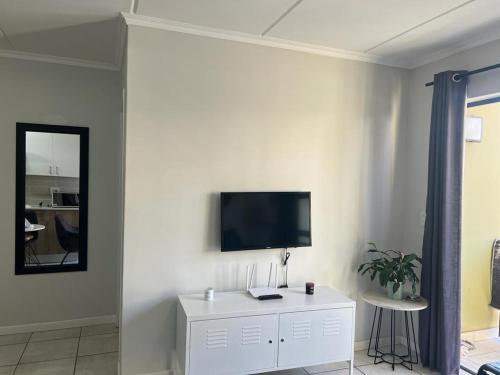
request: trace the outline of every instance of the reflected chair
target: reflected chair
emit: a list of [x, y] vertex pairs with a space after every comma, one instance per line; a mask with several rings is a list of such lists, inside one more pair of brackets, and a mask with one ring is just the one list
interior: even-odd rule
[[74, 226], [70, 224], [59, 215], [56, 214], [55, 217], [56, 234], [59, 243], [66, 253], [63, 258], [60, 264], [62, 265], [70, 253], [79, 251], [79, 228]]
[[[39, 265], [40, 263], [37, 256], [36, 245], [36, 241], [40, 234], [36, 231], [32, 232], [29, 232], [29, 234], [25, 234], [25, 239], [26, 259], [28, 265], [34, 263]], [[32, 224], [38, 224], [38, 218], [36, 212], [29, 210], [25, 210], [25, 218]]]

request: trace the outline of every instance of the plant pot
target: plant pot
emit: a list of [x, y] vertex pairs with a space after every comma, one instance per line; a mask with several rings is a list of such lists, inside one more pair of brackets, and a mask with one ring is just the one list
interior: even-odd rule
[[393, 292], [394, 282], [388, 282], [387, 285], [387, 296], [392, 299], [399, 300], [401, 300], [403, 296], [403, 285], [400, 284], [400, 285], [396, 293]]

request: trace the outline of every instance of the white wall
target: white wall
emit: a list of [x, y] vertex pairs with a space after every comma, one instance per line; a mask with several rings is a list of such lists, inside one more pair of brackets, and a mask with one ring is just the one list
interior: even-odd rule
[[[405, 118], [404, 99], [406, 72], [398, 69], [271, 48], [138, 27], [129, 27], [128, 43], [126, 159], [122, 348], [122, 370], [125, 375], [160, 371], [171, 367], [175, 336], [176, 294], [203, 290], [210, 285], [220, 290], [244, 288], [244, 267], [251, 262], [260, 263], [260, 282], [271, 260], [278, 261], [279, 250], [246, 251], [237, 253], [221, 253], [218, 232], [219, 211], [218, 194], [222, 191], [303, 190], [312, 192], [313, 246], [292, 251], [290, 284], [302, 285], [309, 280], [335, 287], [356, 299], [366, 282], [355, 274], [367, 241], [372, 240], [383, 246], [401, 247], [400, 213], [396, 202], [402, 198], [395, 175], [402, 167], [397, 146]], [[369, 320], [364, 304], [359, 301], [356, 340], [367, 340]]]
[[[0, 271], [0, 327], [32, 323], [57, 321], [116, 314], [117, 276], [117, 257], [120, 235], [120, 178], [121, 167], [120, 146], [122, 139], [120, 126], [121, 94], [119, 73], [59, 65], [0, 58], [0, 168], [2, 175], [0, 182]], [[14, 276], [15, 177], [15, 138], [16, 122], [26, 122], [88, 126], [90, 130], [88, 272], [80, 272]]]
[[[433, 80], [433, 75], [442, 71], [451, 70], [472, 70], [498, 63], [500, 54], [500, 41], [497, 41], [465, 51], [436, 62], [418, 68], [410, 72], [409, 91], [409, 111], [408, 126], [405, 133], [403, 146], [406, 151], [404, 155], [405, 172], [399, 178], [406, 183], [403, 189], [406, 196], [404, 207], [404, 229], [405, 247], [414, 251], [421, 252], [423, 236], [423, 226], [421, 222], [421, 215], [425, 213], [425, 206], [427, 186], [427, 175], [428, 149], [432, 95], [432, 87], [425, 87], [425, 83]], [[469, 81], [468, 94], [469, 98], [496, 93], [500, 93], [500, 70], [495, 70], [472, 76]]]

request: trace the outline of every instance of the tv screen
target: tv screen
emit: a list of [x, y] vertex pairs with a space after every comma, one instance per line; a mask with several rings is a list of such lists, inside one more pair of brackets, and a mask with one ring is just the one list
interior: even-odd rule
[[228, 192], [221, 194], [221, 251], [228, 251], [277, 248], [285, 248], [311, 246], [310, 192]]

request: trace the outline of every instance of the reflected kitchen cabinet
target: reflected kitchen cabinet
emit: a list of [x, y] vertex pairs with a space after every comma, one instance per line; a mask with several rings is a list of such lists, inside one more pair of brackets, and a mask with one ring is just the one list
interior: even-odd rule
[[26, 175], [72, 177], [79, 178], [79, 151], [80, 141], [78, 135], [37, 132], [26, 132]]
[[33, 132], [26, 132], [26, 175], [37, 175], [48, 176], [52, 175], [53, 155], [53, 138], [51, 133]]
[[79, 177], [79, 136], [72, 134], [53, 134], [53, 159], [56, 176], [71, 177]]

